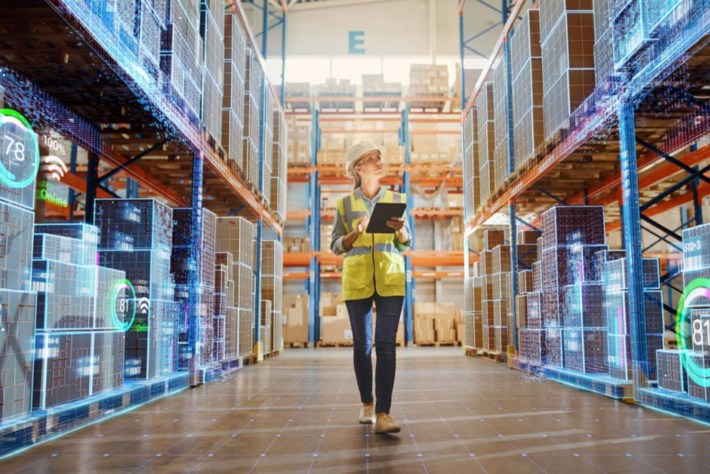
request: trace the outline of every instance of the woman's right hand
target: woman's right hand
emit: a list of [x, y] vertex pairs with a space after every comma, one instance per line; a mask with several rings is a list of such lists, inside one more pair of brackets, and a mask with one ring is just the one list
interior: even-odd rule
[[364, 232], [367, 228], [370, 220], [369, 216], [363, 216], [358, 222], [356, 228], [357, 234], [358, 236]]

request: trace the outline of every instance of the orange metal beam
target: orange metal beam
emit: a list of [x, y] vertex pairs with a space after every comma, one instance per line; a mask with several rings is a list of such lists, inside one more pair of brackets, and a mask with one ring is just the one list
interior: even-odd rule
[[302, 211], [287, 211], [286, 221], [290, 221], [305, 220], [306, 218], [310, 217], [310, 210], [304, 210]]
[[[639, 190], [647, 188], [674, 175], [684, 171], [675, 165], [669, 163], [658, 167], [656, 170], [641, 176], [638, 181]], [[617, 188], [621, 185], [621, 175], [618, 173], [590, 188], [588, 194], [588, 198], [593, 198]], [[706, 160], [710, 159], [710, 144], [706, 146], [677, 159], [688, 166], [694, 166]], [[637, 161], [639, 170], [663, 161], [663, 158], [654, 153], [646, 153]], [[604, 198], [595, 199], [591, 201], [595, 204], [604, 205], [618, 201], [619, 194], [614, 193]], [[584, 193], [580, 193], [568, 201], [571, 205], [584, 203]]]
[[308, 267], [310, 264], [310, 262], [313, 252], [310, 253], [306, 252], [300, 253], [284, 252], [283, 257], [283, 263], [284, 267]]
[[310, 272], [284, 272], [284, 277], [282, 277], [286, 280], [307, 279], [310, 277]]
[[[650, 217], [663, 213], [689, 203], [693, 201], [693, 193], [689, 192], [678, 197], [661, 202], [644, 211], [643, 210], [643, 215]], [[698, 187], [698, 198], [701, 199], [710, 195], [710, 185], [704, 182], [702, 182]], [[615, 222], [607, 224], [606, 229], [607, 233], [619, 229], [621, 225], [620, 221], [615, 221]]]
[[438, 218], [445, 219], [457, 217], [463, 217], [463, 209], [413, 209], [409, 211], [409, 212], [412, 217], [420, 219], [432, 218], [434, 219]]
[[464, 271], [433, 271], [429, 272], [425, 271], [412, 271], [413, 278], [418, 279], [444, 279], [449, 278], [464, 279]]

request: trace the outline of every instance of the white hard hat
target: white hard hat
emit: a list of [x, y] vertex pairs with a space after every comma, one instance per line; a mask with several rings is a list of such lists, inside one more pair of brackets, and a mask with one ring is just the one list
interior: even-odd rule
[[382, 153], [379, 147], [370, 142], [364, 141], [360, 141], [349, 148], [349, 149], [346, 155], [346, 173], [350, 178], [355, 180], [357, 177], [354, 166], [361, 158], [372, 151], [376, 151], [381, 154]]

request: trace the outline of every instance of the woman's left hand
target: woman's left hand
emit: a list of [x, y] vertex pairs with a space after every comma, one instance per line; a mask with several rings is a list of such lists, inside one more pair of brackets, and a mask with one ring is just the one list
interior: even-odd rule
[[389, 220], [385, 223], [388, 227], [393, 229], [398, 232], [402, 229], [404, 228], [405, 223], [404, 219], [396, 217], [394, 217]]

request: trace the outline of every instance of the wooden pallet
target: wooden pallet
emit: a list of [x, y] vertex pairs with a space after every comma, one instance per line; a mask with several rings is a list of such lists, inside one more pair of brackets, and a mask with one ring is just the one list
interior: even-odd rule
[[507, 359], [507, 354], [503, 352], [497, 351], [490, 351], [485, 349], [480, 352], [481, 356], [495, 362], [501, 363], [505, 363]]
[[417, 346], [428, 347], [434, 347], [451, 346], [455, 347], [460, 345], [460, 342], [456, 341], [417, 341], [416, 344]]
[[257, 356], [254, 354], [251, 355], [243, 358], [243, 366], [246, 366], [255, 364], [257, 361]]
[[328, 342], [320, 341], [316, 343], [316, 347], [319, 348], [323, 347], [324, 348], [328, 347], [337, 348], [353, 347], [353, 343], [351, 342], [339, 342], [341, 343], [333, 342]]
[[311, 348], [313, 347], [312, 343], [308, 342], [293, 342], [289, 343], [284, 343], [284, 347], [289, 348]]
[[477, 357], [479, 356], [479, 352], [478, 349], [466, 348], [464, 348], [464, 352], [466, 356], [473, 357]]

